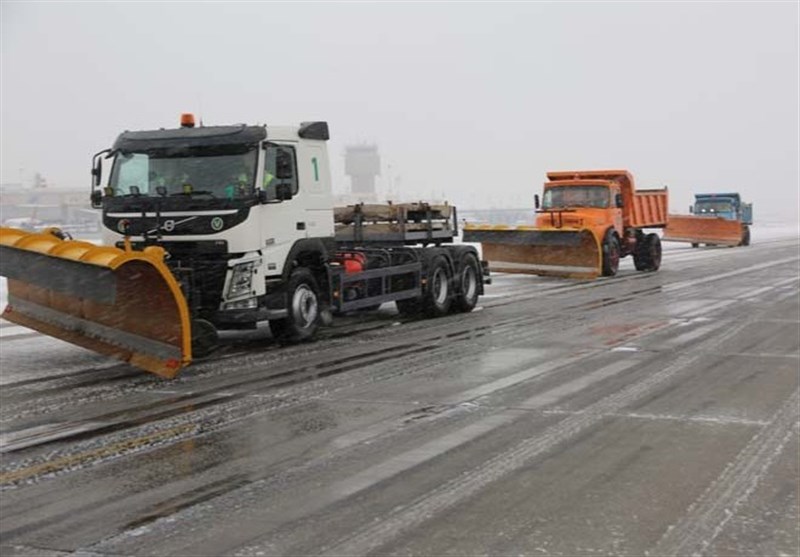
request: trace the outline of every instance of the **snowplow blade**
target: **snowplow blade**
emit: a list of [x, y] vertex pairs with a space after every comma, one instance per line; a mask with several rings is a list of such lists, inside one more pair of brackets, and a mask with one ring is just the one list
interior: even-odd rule
[[602, 252], [598, 240], [590, 230], [547, 230], [519, 227], [515, 228], [495, 227], [468, 227], [464, 229], [463, 238], [464, 242], [478, 242], [482, 243], [483, 259], [487, 260], [492, 271], [562, 277], [592, 279], [600, 276], [602, 269]]
[[738, 221], [715, 217], [692, 216], [682, 215], [669, 215], [667, 225], [664, 231], [663, 240], [672, 241], [689, 242], [695, 244], [708, 244], [728, 246], [737, 246], [742, 242], [743, 234], [742, 224]]
[[165, 378], [172, 378], [191, 361], [191, 335], [188, 307], [179, 285], [163, 261], [164, 253], [160, 247], [149, 247], [142, 251], [95, 245], [87, 242], [60, 239], [51, 233], [31, 233], [11, 228], [0, 228], [0, 275], [8, 278], [8, 304], [1, 317], [39, 332], [119, 359]]

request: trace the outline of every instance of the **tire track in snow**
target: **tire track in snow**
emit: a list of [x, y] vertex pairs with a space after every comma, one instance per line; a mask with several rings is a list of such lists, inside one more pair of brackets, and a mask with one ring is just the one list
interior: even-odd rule
[[[408, 530], [420, 525], [432, 517], [467, 499], [492, 483], [530, 464], [532, 460], [575, 437], [638, 400], [654, 393], [681, 372], [705, 355], [705, 351], [698, 352], [679, 356], [667, 367], [589, 406], [581, 413], [572, 415], [547, 429], [541, 435], [524, 440], [511, 449], [499, 454], [470, 471], [454, 479], [370, 526], [324, 549], [323, 555], [337, 556], [346, 555], [363, 555], [374, 551]], [[702, 346], [706, 349], [718, 346], [742, 331], [748, 322], [742, 322]]]
[[725, 525], [734, 515], [738, 507], [747, 500], [797, 429], [800, 418], [800, 390], [796, 390], [773, 416], [769, 423], [760, 430], [700, 497], [690, 507], [677, 524], [669, 527], [664, 535], [654, 547], [645, 554], [649, 555], [701, 555], [722, 531]]

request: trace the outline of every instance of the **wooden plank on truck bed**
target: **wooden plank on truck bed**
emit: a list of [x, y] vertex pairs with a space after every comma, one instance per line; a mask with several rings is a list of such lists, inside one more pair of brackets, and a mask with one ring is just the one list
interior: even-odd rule
[[418, 203], [382, 204], [363, 204], [340, 207], [334, 207], [334, 219], [336, 223], [350, 224], [354, 222], [359, 215], [363, 221], [411, 221], [416, 222], [427, 219], [428, 211], [432, 220], [449, 220], [452, 215], [453, 207], [447, 204], [429, 204], [420, 202]]
[[384, 204], [363, 204], [334, 208], [335, 236], [337, 241], [351, 243], [374, 243], [385, 242], [411, 244], [422, 242], [451, 242], [456, 233], [455, 209], [447, 204], [431, 205], [420, 201], [420, 203]]

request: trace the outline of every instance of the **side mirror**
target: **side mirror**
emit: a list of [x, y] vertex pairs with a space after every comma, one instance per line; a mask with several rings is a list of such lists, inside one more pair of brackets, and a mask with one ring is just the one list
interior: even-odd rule
[[615, 196], [615, 204], [617, 208], [622, 208], [624, 205], [623, 199], [623, 195], [621, 193], [617, 193]]
[[99, 156], [94, 160], [96, 161], [91, 171], [92, 179], [92, 183], [94, 187], [98, 186], [100, 183], [102, 175], [102, 160]]
[[93, 190], [90, 196], [91, 206], [94, 208], [102, 208], [102, 192], [99, 190]]
[[292, 189], [291, 184], [285, 183], [281, 183], [276, 186], [276, 196], [278, 200], [282, 201], [286, 201], [292, 199]]
[[538, 194], [535, 194], [534, 199], [534, 204], [536, 209], [539, 209], [540, 207], [540, 198]]

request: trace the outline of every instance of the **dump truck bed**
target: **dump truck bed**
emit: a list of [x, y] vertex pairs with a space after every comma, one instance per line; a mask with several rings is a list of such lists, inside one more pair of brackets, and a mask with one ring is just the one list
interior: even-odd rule
[[[622, 210], [629, 218], [628, 226], [635, 228], [662, 228], [666, 226], [668, 219], [667, 213], [668, 207], [668, 195], [666, 189], [651, 189], [649, 190], [639, 190], [633, 193], [631, 197], [630, 207], [629, 211]], [[624, 202], [629, 203], [626, 198]]]
[[408, 245], [420, 243], [437, 243], [452, 242], [458, 231], [456, 211], [455, 207], [445, 204], [421, 203], [385, 204], [360, 204], [334, 208], [335, 236], [337, 243], [348, 244], [397, 244]]

